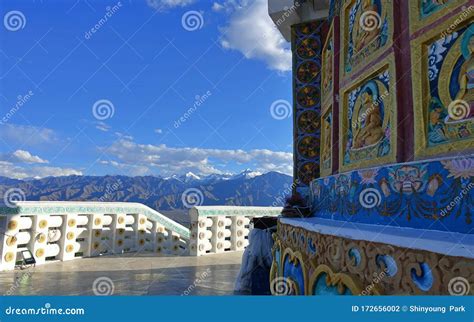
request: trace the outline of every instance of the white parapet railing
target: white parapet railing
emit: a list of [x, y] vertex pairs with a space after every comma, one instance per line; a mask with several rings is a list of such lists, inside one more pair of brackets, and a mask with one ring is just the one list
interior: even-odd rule
[[248, 243], [248, 237], [249, 233], [252, 228], [250, 223], [252, 218], [257, 217], [276, 217], [281, 214], [282, 208], [278, 207], [248, 207], [226, 206], [198, 206], [190, 209], [189, 213], [191, 221], [191, 233], [189, 243], [189, 251], [191, 255], [198, 256], [214, 253], [219, 253], [244, 250]]
[[68, 202], [27, 201], [19, 202], [13, 207], [0, 207], [0, 270], [13, 270], [21, 259], [24, 251], [29, 250], [35, 258], [37, 265], [55, 261], [64, 261], [84, 257], [98, 256], [102, 254], [117, 254], [125, 252], [136, 252], [147, 251], [162, 254], [185, 255], [189, 254], [188, 244], [190, 235], [189, 229], [177, 223], [156, 211], [142, 204], [123, 202]]

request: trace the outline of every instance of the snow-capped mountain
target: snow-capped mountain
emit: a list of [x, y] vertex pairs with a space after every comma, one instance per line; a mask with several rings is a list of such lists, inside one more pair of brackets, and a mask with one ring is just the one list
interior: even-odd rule
[[236, 175], [232, 174], [214, 174], [206, 176], [202, 176], [189, 172], [183, 175], [164, 178], [149, 176], [136, 177], [118, 176], [79, 176], [51, 177], [34, 180], [19, 180], [0, 177], [0, 195], [4, 194], [9, 188], [20, 188], [25, 194], [27, 200], [57, 200], [62, 201], [75, 200], [92, 201], [96, 200], [107, 201], [119, 201], [140, 202], [158, 210], [183, 209], [182, 196], [185, 191], [191, 188], [198, 189], [202, 194], [202, 205], [278, 206], [278, 200], [282, 200], [291, 190], [292, 178], [284, 174], [273, 172], [262, 174], [250, 170], [246, 170]]

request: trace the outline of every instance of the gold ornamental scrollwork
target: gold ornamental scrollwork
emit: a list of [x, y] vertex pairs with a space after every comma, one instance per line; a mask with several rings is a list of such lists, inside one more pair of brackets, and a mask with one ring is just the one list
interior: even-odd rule
[[[287, 256], [292, 263], [300, 263], [304, 277], [304, 291], [305, 295], [311, 295], [318, 276], [324, 272], [328, 275], [327, 286], [336, 286], [342, 293], [346, 287], [352, 294], [365, 295], [381, 294], [388, 295], [449, 295], [448, 285], [451, 280], [461, 277], [467, 280], [470, 285], [474, 285], [474, 259], [452, 256], [415, 249], [405, 248], [387, 244], [346, 238], [318, 233], [279, 222], [278, 231], [274, 236], [275, 243], [273, 249], [274, 258], [271, 273], [271, 278], [283, 277], [283, 264]], [[279, 268], [275, 259], [277, 248], [279, 252]], [[469, 294], [474, 294], [472, 286]]]

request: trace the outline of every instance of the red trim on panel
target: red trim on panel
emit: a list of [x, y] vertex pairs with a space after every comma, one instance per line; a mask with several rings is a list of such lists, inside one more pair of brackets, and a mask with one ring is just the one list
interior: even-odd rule
[[396, 73], [397, 111], [397, 162], [406, 162], [414, 160], [414, 124], [413, 101], [410, 45], [409, 24], [409, 2], [404, 0], [395, 0], [393, 5], [394, 21], [394, 39], [393, 44], [395, 56]]
[[334, 58], [333, 71], [334, 76], [333, 83], [333, 119], [332, 134], [333, 138], [332, 151], [332, 174], [338, 173], [339, 167], [339, 148], [340, 150], [339, 141], [339, 90], [340, 86], [339, 81], [339, 74], [340, 68], [339, 64], [340, 54], [340, 16], [335, 16], [333, 20], [334, 22], [333, 28], [334, 34]]

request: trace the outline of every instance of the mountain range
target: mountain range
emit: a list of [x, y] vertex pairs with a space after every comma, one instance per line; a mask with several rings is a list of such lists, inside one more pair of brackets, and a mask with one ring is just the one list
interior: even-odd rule
[[184, 209], [190, 205], [226, 205], [249, 206], [282, 206], [284, 199], [291, 191], [292, 177], [276, 172], [261, 173], [246, 170], [238, 174], [215, 174], [207, 176], [200, 176], [190, 172], [181, 176], [173, 176], [166, 178], [151, 176], [142, 176], [132, 177], [116, 175], [98, 176], [75, 176], [49, 177], [40, 179], [22, 180], [0, 177], [0, 195], [4, 196], [7, 190], [13, 188], [21, 188], [27, 201], [107, 201], [138, 202], [160, 211]]

